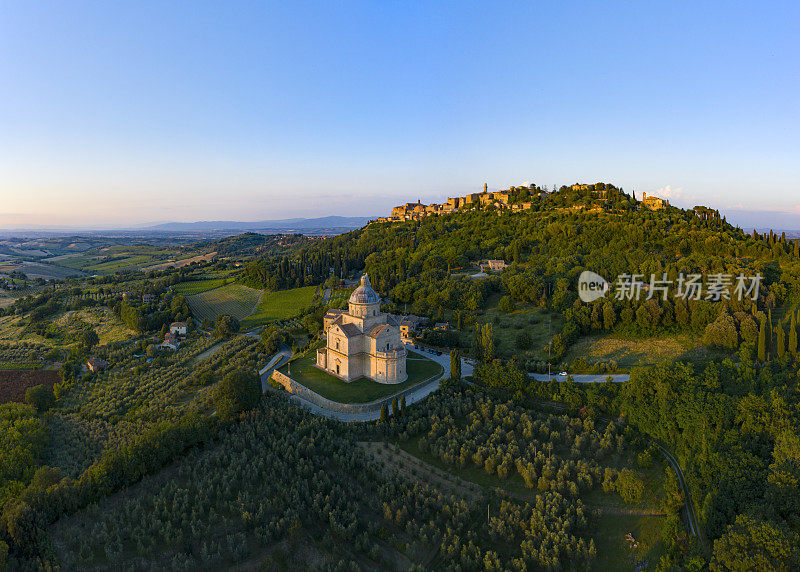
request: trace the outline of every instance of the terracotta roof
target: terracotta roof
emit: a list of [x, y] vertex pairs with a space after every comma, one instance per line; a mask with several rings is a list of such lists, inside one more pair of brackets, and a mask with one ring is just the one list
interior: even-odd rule
[[343, 332], [347, 338], [354, 337], [358, 335], [362, 335], [362, 333], [355, 324], [338, 324], [338, 326]]
[[107, 366], [107, 362], [100, 358], [94, 357], [90, 357], [87, 361], [87, 365], [93, 368], [103, 368]]

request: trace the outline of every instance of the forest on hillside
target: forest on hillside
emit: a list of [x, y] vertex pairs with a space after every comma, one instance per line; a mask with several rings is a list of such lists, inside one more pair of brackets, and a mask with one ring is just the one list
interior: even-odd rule
[[[613, 331], [644, 339], [663, 332], [694, 332], [706, 345], [723, 349], [722, 357], [706, 363], [680, 362], [633, 370], [629, 384], [595, 388], [568, 383], [552, 384], [531, 381], [523, 371], [529, 364], [496, 360], [491, 337], [483, 326], [465, 349], [484, 362], [476, 377], [488, 385], [522, 396], [530, 395], [626, 416], [637, 428], [671, 446], [686, 468], [691, 491], [719, 568], [735, 567], [735, 559], [793, 567], [800, 524], [800, 406], [797, 303], [800, 299], [800, 244], [775, 233], [746, 232], [727, 223], [717, 211], [705, 207], [683, 210], [672, 207], [657, 211], [627, 208], [634, 200], [596, 212], [567, 208], [579, 200], [591, 201], [591, 189], [581, 193], [566, 189], [536, 203], [533, 212], [506, 214], [477, 210], [453, 216], [429, 217], [420, 221], [372, 225], [321, 245], [326, 251], [357, 264], [361, 259], [374, 284], [396, 307], [407, 304], [414, 312], [438, 318], [444, 316], [466, 327], [493, 291], [510, 298], [511, 302], [539, 305], [561, 313], [564, 326], [551, 340], [555, 360], [579, 337], [592, 332]], [[675, 282], [681, 274], [762, 276], [758, 298], [681, 299], [674, 296], [619, 300], [610, 296], [587, 305], [578, 300], [576, 282], [582, 270], [590, 270], [610, 279], [621, 274], [655, 275]], [[505, 259], [511, 265], [499, 275], [482, 281], [457, 275], [453, 270], [487, 258]]]
[[[468, 569], [577, 568], [605, 563], [597, 516], [586, 500], [608, 494], [625, 503], [646, 502], [642, 487], [658, 442], [673, 452], [684, 470], [690, 499], [682, 498], [667, 473], [657, 477], [664, 497], [654, 500], [666, 516], [646, 556], [649, 568], [792, 569], [800, 566], [800, 405], [798, 340], [800, 263], [799, 243], [774, 233], [744, 232], [709, 208], [645, 210], [634, 197], [608, 184], [599, 203], [595, 185], [533, 195], [518, 187], [513, 200], [530, 200], [533, 208], [515, 213], [482, 208], [414, 221], [379, 223], [327, 240], [246, 235], [218, 242], [226, 257], [178, 268], [58, 281], [19, 298], [3, 312], [0, 361], [19, 367], [51, 367], [59, 371], [56, 385], [25, 392], [25, 403], [0, 404], [0, 561], [28, 570], [57, 563], [70, 567], [102, 566], [121, 559], [136, 567], [211, 568], [260, 561], [279, 567], [314, 565], [322, 569], [437, 567]], [[450, 330], [421, 332], [421, 340], [477, 360], [469, 386], [456, 380], [426, 400], [373, 424], [346, 425], [316, 419], [275, 397], [260, 399], [254, 375], [284, 345], [303, 352], [317, 338], [326, 310], [346, 305], [348, 293], [340, 281], [366, 271], [384, 300], [384, 311], [410, 312], [452, 325]], [[531, 379], [547, 358], [566, 364], [582, 339], [605, 334], [646, 345], [659, 335], [690, 336], [709, 350], [630, 369], [630, 382], [585, 384]], [[236, 336], [240, 323], [226, 315], [208, 323], [194, 320], [185, 296], [234, 281], [267, 291], [321, 285], [308, 306], [268, 323], [257, 336]], [[761, 276], [758, 297], [606, 296], [588, 304], [579, 299], [577, 281], [586, 269], [612, 280], [621, 274], [655, 276], [674, 283], [691, 274]], [[396, 474], [361, 451], [364, 442], [392, 444], [443, 470], [433, 487], [419, 485], [417, 474]], [[167, 353], [156, 347], [174, 321], [190, 322], [179, 350]], [[705, 542], [686, 534], [678, 513], [685, 499], [695, 506]], [[476, 278], [477, 263], [488, 258], [507, 261], [506, 269]], [[285, 465], [304, 477], [290, 483], [274, 478], [273, 469]], [[453, 485], [444, 482], [459, 473], [491, 486]], [[109, 362], [103, 371], [84, 370], [91, 355]], [[481, 502], [493, 506], [497, 519], [473, 529], [485, 516]], [[480, 496], [498, 487], [527, 498]], [[214, 491], [199, 505], [187, 491]], [[86, 533], [102, 540], [102, 549], [85, 541]]]

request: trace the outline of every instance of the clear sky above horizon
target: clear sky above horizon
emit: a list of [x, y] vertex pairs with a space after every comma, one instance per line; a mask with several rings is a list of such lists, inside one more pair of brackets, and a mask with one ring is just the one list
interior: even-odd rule
[[449, 196], [530, 182], [546, 186], [606, 180], [631, 191], [661, 194], [680, 206], [707, 204], [727, 212], [765, 209], [800, 216], [800, 44], [800, 2], [749, 3], [552, 3], [248, 2], [0, 2], [0, 227], [35, 225], [123, 225], [162, 221], [273, 219], [300, 216], [387, 214], [392, 205], [411, 200], [440, 201]]

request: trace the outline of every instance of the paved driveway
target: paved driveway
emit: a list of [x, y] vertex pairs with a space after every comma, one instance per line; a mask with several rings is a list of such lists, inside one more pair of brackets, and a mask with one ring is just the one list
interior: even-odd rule
[[[414, 349], [414, 344], [406, 343], [405, 346], [407, 350], [413, 351], [425, 356], [427, 358], [437, 362], [444, 367], [445, 377], [450, 377], [450, 357], [449, 353], [442, 352], [442, 356], [438, 356], [429, 349], [423, 349], [423, 346], [419, 346], [420, 349]], [[462, 377], [466, 377], [473, 374], [473, 366], [462, 357]]]
[[[289, 398], [315, 415], [320, 415], [346, 422], [373, 421], [379, 419], [381, 411], [376, 411], [364, 413], [348, 413], [332, 411], [322, 408], [296, 395], [289, 396]], [[405, 344], [406, 348], [421, 354], [443, 366], [445, 379], [450, 376], [450, 355], [443, 352], [441, 356], [437, 356], [429, 350], [415, 349], [413, 344]], [[268, 385], [267, 381], [273, 369], [284, 363], [291, 355], [290, 350], [287, 356], [285, 351], [275, 355], [267, 367], [262, 370], [262, 385], [265, 391], [278, 391]], [[414, 391], [407, 399], [407, 404], [417, 403], [439, 388], [439, 380], [437, 379]], [[473, 366], [462, 358], [462, 377], [473, 374]]]
[[292, 351], [288, 346], [284, 345], [280, 352], [276, 353], [267, 365], [263, 369], [259, 371], [262, 389], [262, 393], [266, 391], [270, 387], [268, 381], [274, 370], [288, 361], [293, 356]]

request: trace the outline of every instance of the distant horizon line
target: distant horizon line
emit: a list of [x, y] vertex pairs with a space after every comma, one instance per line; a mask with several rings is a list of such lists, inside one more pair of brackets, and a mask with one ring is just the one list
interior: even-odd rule
[[[227, 219], [162, 220], [123, 224], [105, 223], [61, 224], [19, 224], [11, 226], [0, 225], [0, 233], [17, 232], [59, 232], [138, 231], [149, 230], [158, 231], [155, 227], [173, 225], [257, 225], [278, 224], [284, 224], [329, 219], [360, 220], [369, 221], [386, 215], [352, 216], [333, 214], [334, 215], [247, 220]], [[746, 230], [776, 230], [800, 232], [800, 213], [783, 210], [751, 209], [728, 207], [720, 210], [732, 224]], [[790, 220], [768, 222], [761, 217], [775, 217]], [[748, 221], [742, 220], [753, 216], [755, 220]], [[215, 230], [232, 230], [221, 227]], [[685, 209], [691, 211], [691, 206]]]
[[318, 217], [290, 217], [278, 219], [239, 220], [231, 219], [170, 220], [114, 225], [109, 223], [89, 224], [43, 224], [8, 226], [0, 226], [0, 232], [29, 231], [104, 231], [110, 230], [127, 231], [144, 230], [155, 227], [169, 225], [220, 224], [254, 225], [284, 223], [330, 219], [357, 219], [372, 220], [380, 217], [379, 215], [367, 216], [326, 215]]

